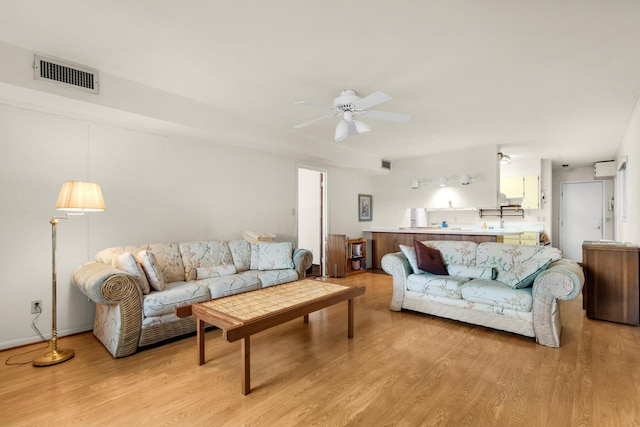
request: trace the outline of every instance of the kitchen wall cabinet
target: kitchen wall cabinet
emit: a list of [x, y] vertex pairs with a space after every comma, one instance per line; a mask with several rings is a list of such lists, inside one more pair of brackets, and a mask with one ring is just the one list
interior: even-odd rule
[[539, 177], [536, 175], [527, 175], [525, 176], [514, 176], [501, 178], [500, 183], [500, 190], [512, 204], [520, 204], [523, 209], [539, 209]]

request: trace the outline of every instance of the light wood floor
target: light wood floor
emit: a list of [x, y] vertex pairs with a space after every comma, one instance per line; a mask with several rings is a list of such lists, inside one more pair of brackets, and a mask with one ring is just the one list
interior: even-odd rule
[[355, 337], [347, 340], [346, 302], [312, 314], [308, 325], [297, 319], [252, 337], [252, 394], [241, 395], [240, 344], [223, 341], [219, 330], [208, 331], [205, 366], [197, 366], [194, 335], [147, 349], [124, 359], [113, 359], [90, 332], [60, 339], [60, 348], [75, 348], [76, 358], [53, 367], [7, 366], [3, 362], [11, 355], [26, 351], [36, 345], [0, 352], [0, 425], [90, 425], [271, 426], [351, 425], [446, 426], [640, 426], [640, 328], [586, 319], [580, 299], [560, 303], [563, 326], [561, 349], [553, 349], [536, 344], [533, 339], [416, 313], [390, 311], [391, 276], [367, 273], [335, 282], [367, 285], [367, 293], [356, 301]]

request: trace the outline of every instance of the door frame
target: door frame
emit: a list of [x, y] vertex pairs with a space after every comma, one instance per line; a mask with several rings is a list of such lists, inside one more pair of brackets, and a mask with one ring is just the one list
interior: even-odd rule
[[319, 251], [320, 274], [326, 278], [326, 268], [325, 264], [326, 254], [326, 243], [328, 235], [328, 210], [327, 205], [328, 193], [327, 189], [328, 173], [326, 169], [318, 166], [304, 163], [296, 163], [296, 235], [299, 242], [300, 235], [299, 223], [300, 207], [300, 202], [299, 198], [300, 186], [299, 170], [303, 169], [318, 172], [321, 178], [320, 191], [321, 196], [320, 207], [320, 232]]

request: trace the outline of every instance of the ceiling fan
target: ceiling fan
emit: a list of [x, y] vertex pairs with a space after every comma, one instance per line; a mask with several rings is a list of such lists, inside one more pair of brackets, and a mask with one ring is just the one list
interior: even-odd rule
[[365, 122], [355, 119], [359, 116], [364, 118], [368, 118], [398, 123], [405, 123], [410, 119], [410, 115], [389, 112], [377, 111], [367, 109], [369, 108], [392, 99], [389, 95], [377, 91], [363, 98], [358, 95], [355, 90], [348, 89], [340, 92], [340, 96], [334, 99], [332, 106], [317, 104], [305, 101], [299, 101], [294, 104], [328, 109], [332, 112], [327, 115], [293, 126], [298, 129], [306, 127], [326, 119], [343, 116], [336, 127], [335, 137], [335, 141], [341, 141], [349, 135], [353, 135], [371, 131], [371, 129]]

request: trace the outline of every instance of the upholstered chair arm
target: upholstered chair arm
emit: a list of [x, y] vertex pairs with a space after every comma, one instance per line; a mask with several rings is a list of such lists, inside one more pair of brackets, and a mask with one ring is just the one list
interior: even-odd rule
[[313, 261], [313, 257], [311, 251], [306, 249], [299, 248], [294, 250], [293, 256], [293, 260], [299, 279], [306, 277], [306, 270], [311, 266]]
[[573, 260], [562, 259], [551, 264], [548, 269], [538, 274], [533, 285], [533, 324], [537, 341], [541, 344], [553, 347], [560, 347], [560, 340], [561, 324], [557, 300], [571, 300], [580, 294], [584, 281], [584, 274], [581, 267]]
[[381, 267], [385, 272], [393, 277], [393, 289], [390, 309], [394, 311], [400, 311], [402, 306], [404, 295], [406, 288], [407, 278], [412, 272], [410, 265], [406, 257], [401, 252], [385, 254], [381, 260]]

